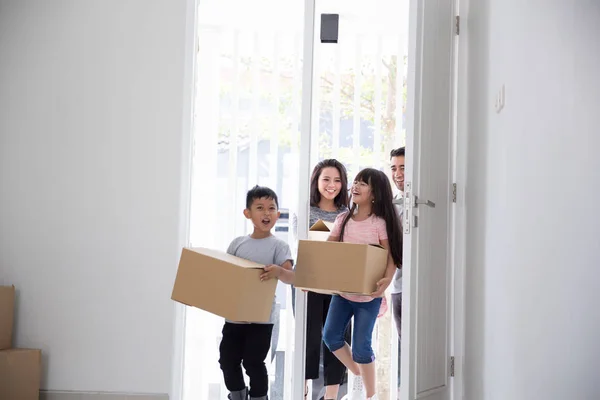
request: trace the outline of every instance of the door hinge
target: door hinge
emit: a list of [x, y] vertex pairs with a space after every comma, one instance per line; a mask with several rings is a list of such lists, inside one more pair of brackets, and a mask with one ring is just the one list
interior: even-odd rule
[[455, 375], [455, 358], [456, 357], [452, 356], [450, 358], [450, 377], [454, 377]]
[[457, 202], [457, 185], [458, 184], [454, 183], [452, 185], [452, 202], [455, 203]]
[[412, 187], [410, 182], [406, 182], [405, 185], [404, 199], [404, 203], [403, 224], [404, 234], [410, 234], [411, 230], [412, 218]]
[[460, 16], [455, 16], [455, 34], [458, 35], [460, 34]]

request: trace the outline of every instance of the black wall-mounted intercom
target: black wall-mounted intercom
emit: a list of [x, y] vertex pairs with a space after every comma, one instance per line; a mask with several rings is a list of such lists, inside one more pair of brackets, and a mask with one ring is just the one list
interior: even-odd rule
[[339, 14], [321, 14], [321, 28], [320, 37], [321, 43], [338, 43], [339, 25]]

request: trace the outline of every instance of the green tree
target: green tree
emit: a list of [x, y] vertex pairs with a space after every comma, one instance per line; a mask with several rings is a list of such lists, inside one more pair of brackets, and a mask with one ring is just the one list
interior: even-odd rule
[[[386, 151], [391, 149], [396, 141], [397, 107], [402, 107], [402, 115], [405, 111], [406, 97], [406, 80], [403, 74], [398, 78], [398, 58], [395, 54], [381, 59], [382, 69], [380, 86], [381, 90], [380, 103], [378, 108], [376, 94], [377, 87], [376, 83], [377, 75], [375, 71], [376, 66], [369, 62], [363, 63], [360, 71], [361, 77], [359, 117], [363, 120], [371, 122], [374, 129], [377, 114], [379, 114], [379, 123], [381, 132], [380, 149], [371, 149], [361, 148], [361, 164], [364, 165], [363, 158], [369, 159], [374, 151], [383, 155], [387, 159]], [[339, 95], [341, 119], [350, 119], [354, 118], [355, 107], [356, 71], [350, 69], [341, 73]], [[335, 89], [333, 71], [327, 71], [320, 77], [321, 101], [321, 110], [327, 112], [333, 112], [334, 90]], [[398, 96], [397, 89], [398, 79], [401, 79], [401, 95]], [[328, 154], [327, 148], [321, 147], [324, 155]], [[406, 67], [406, 56], [402, 62]], [[339, 149], [342, 155], [343, 149]]]
[[[279, 76], [275, 73], [273, 59], [266, 57], [242, 57], [239, 61], [238, 95], [241, 102], [260, 102], [259, 107], [264, 108], [266, 104], [277, 108], [277, 113], [261, 111], [254, 115], [251, 109], [244, 112], [236, 111], [221, 115], [219, 138], [222, 148], [228, 147], [230, 134], [233, 128], [233, 113], [237, 112], [237, 127], [238, 143], [248, 142], [252, 129], [258, 129], [257, 136], [262, 139], [270, 139], [274, 127], [277, 127], [279, 146], [294, 147], [299, 145], [297, 132], [299, 119], [301, 92], [298, 92], [297, 78], [302, 73], [294, 69], [295, 64], [292, 57], [282, 57], [279, 61]], [[384, 163], [387, 159], [387, 152], [395, 144], [397, 109], [400, 105], [403, 115], [406, 102], [406, 82], [402, 67], [400, 78], [398, 76], [398, 57], [393, 55], [381, 58], [381, 102], [378, 107], [376, 103], [376, 65], [371, 61], [365, 61], [358, 72], [361, 78], [359, 117], [364, 121], [370, 121], [374, 128], [378, 111], [381, 133], [379, 149], [361, 147], [359, 151], [359, 160], [355, 160], [352, 147], [338, 147], [338, 157], [345, 162], [352, 160], [358, 165], [369, 165], [375, 152], [381, 156]], [[354, 104], [356, 73], [352, 68], [340, 72], [339, 107], [341, 120], [350, 120], [354, 118]], [[334, 71], [325, 71], [318, 79], [320, 117], [332, 115], [334, 96]], [[233, 96], [232, 68], [224, 67], [221, 71], [222, 75], [229, 78], [221, 80], [221, 99], [227, 98], [231, 103]], [[318, 132], [319, 156], [324, 157], [332, 157], [331, 138], [327, 132]], [[231, 65], [233, 61], [232, 55], [222, 55], [223, 65]], [[397, 94], [398, 79], [402, 79], [401, 86], [401, 96]], [[276, 84], [278, 88], [278, 102], [274, 97]], [[277, 123], [273, 122], [273, 114], [277, 115]], [[403, 67], [406, 67], [406, 57], [403, 57]], [[233, 108], [241, 106], [230, 103]]]

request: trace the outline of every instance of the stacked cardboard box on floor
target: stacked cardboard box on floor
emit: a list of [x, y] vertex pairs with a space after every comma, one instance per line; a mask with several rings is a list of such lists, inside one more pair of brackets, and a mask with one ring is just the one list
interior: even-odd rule
[[14, 286], [0, 286], [0, 399], [5, 400], [39, 400], [39, 395], [41, 372], [41, 350], [33, 349], [16, 349], [12, 348], [13, 327], [14, 323], [15, 290]]

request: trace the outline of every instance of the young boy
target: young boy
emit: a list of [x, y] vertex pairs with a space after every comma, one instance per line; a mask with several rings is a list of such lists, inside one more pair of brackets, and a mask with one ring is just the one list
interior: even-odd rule
[[[274, 319], [273, 306], [269, 323], [264, 324], [226, 321], [223, 328], [219, 363], [223, 372], [225, 384], [230, 393], [228, 398], [232, 400], [245, 400], [249, 397], [254, 400], [268, 400], [268, 378], [265, 360], [270, 347]], [[265, 265], [264, 271], [260, 277], [261, 281], [276, 278], [287, 284], [293, 283], [294, 274], [291, 253], [288, 244], [272, 235], [271, 230], [280, 216], [277, 195], [269, 188], [256, 186], [247, 193], [244, 216], [253, 222], [254, 229], [252, 235], [235, 238], [229, 246], [227, 252], [232, 255]], [[246, 387], [242, 371], [243, 366], [250, 380], [250, 390]]]

